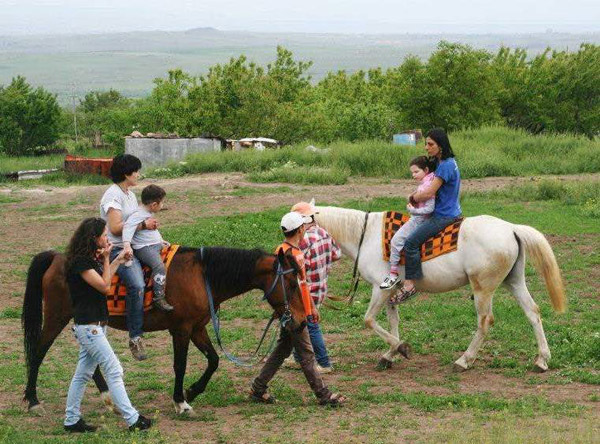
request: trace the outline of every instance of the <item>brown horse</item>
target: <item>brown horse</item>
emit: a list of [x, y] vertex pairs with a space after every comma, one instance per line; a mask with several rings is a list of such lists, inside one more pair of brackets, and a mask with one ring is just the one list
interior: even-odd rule
[[[206, 327], [211, 318], [206, 288], [207, 280], [212, 292], [216, 309], [226, 300], [254, 289], [261, 289], [278, 317], [283, 319], [291, 316], [291, 321], [281, 326], [289, 331], [300, 328], [304, 320], [304, 313], [297, 283], [298, 267], [290, 254], [270, 255], [261, 250], [245, 250], [225, 248], [204, 248], [200, 249], [181, 247], [174, 257], [168, 270], [166, 293], [168, 301], [175, 308], [172, 313], [164, 313], [153, 309], [144, 315], [144, 331], [169, 330], [173, 341], [175, 381], [173, 399], [177, 413], [191, 413], [192, 409], [188, 404], [204, 391], [212, 375], [218, 367], [219, 357], [209, 338]], [[35, 256], [29, 268], [22, 314], [22, 321], [27, 369], [27, 385], [24, 398], [30, 411], [41, 407], [37, 395], [37, 377], [43, 359], [56, 338], [72, 318], [71, 300], [65, 278], [65, 257], [53, 251], [46, 251]], [[202, 376], [184, 392], [183, 384], [187, 361], [188, 348], [190, 340], [207, 357], [208, 365]], [[93, 378], [106, 404], [111, 405], [106, 382], [97, 367]], [[127, 330], [124, 316], [110, 316], [109, 326], [122, 330]]]

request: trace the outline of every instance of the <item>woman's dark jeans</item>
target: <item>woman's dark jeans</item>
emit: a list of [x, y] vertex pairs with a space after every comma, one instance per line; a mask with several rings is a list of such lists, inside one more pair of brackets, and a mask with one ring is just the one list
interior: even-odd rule
[[434, 236], [446, 227], [454, 222], [462, 216], [454, 217], [440, 217], [432, 216], [420, 225], [417, 228], [407, 239], [404, 248], [406, 261], [405, 268], [405, 279], [418, 280], [423, 278], [421, 259], [421, 246], [428, 239]]

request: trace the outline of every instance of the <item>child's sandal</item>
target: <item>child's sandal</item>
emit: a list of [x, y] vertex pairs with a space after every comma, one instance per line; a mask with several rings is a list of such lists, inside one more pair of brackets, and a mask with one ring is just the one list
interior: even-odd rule
[[319, 404], [324, 406], [339, 407], [343, 405], [346, 402], [347, 398], [342, 395], [338, 393], [333, 393], [327, 398], [323, 399], [319, 401]]
[[272, 404], [276, 403], [276, 398], [266, 392], [261, 393], [257, 393], [253, 391], [251, 391], [249, 397], [250, 400], [257, 403], [268, 404]]

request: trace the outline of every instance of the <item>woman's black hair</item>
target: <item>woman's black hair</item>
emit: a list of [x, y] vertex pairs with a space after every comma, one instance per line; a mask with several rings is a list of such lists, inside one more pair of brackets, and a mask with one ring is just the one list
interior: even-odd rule
[[135, 156], [128, 154], [114, 156], [112, 165], [110, 169], [110, 175], [114, 183], [118, 183], [123, 182], [126, 178], [125, 176], [129, 175], [135, 172], [140, 170], [142, 165], [140, 159]]
[[88, 218], [83, 220], [73, 235], [66, 250], [66, 268], [69, 269], [73, 259], [76, 257], [84, 257], [94, 259], [98, 250], [97, 239], [102, 235], [106, 225], [106, 222], [100, 218], [95, 217], [93, 218]]
[[414, 158], [410, 161], [409, 167], [410, 166], [416, 166], [422, 170], [423, 170], [427, 169], [429, 173], [430, 172], [434, 171], [436, 166], [434, 161], [426, 156], [419, 156]]
[[444, 129], [440, 128], [434, 128], [428, 132], [426, 137], [428, 137], [435, 141], [438, 146], [440, 146], [441, 152], [441, 159], [444, 160], [455, 156], [451, 147], [449, 139]]

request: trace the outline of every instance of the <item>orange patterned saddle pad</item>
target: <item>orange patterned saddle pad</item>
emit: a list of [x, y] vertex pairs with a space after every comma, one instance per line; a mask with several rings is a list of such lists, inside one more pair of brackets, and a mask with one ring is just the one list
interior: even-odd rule
[[[107, 295], [107, 303], [110, 316], [124, 316], [126, 312], [125, 295], [126, 297], [126, 286], [120, 280], [119, 276], [115, 274], [112, 279], [110, 292]], [[152, 305], [152, 298], [153, 294], [152, 289], [151, 269], [147, 266], [143, 266], [143, 271], [145, 284], [144, 297], [144, 312], [150, 310]], [[171, 245], [162, 249], [161, 256], [167, 270], [180, 245]]]
[[[461, 223], [465, 219], [459, 219], [439, 233], [425, 242], [422, 247], [421, 256], [422, 261], [426, 261], [447, 253], [457, 250], [458, 235]], [[382, 250], [384, 260], [389, 261], [391, 250], [391, 241], [397, 230], [409, 220], [410, 216], [401, 212], [389, 211], [384, 213], [383, 223]], [[405, 264], [404, 252], [402, 250], [400, 264]]]

